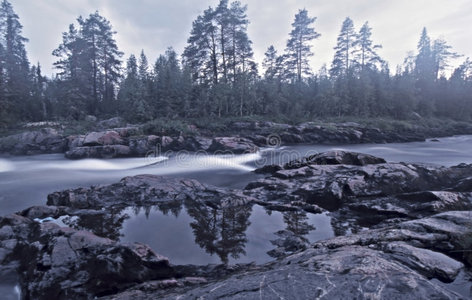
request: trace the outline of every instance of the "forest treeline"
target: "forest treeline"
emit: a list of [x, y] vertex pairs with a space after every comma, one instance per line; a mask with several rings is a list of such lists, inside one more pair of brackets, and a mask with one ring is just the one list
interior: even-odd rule
[[[421, 33], [416, 51], [410, 53], [395, 71], [390, 70], [388, 63], [379, 56], [378, 50], [382, 47], [371, 40], [372, 29], [367, 22], [357, 29], [350, 17], [344, 20], [338, 37], [333, 60], [315, 73], [310, 67], [309, 60], [313, 55], [312, 45], [321, 34], [315, 30], [316, 18], [310, 16], [306, 9], [299, 10], [295, 17], [284, 49], [276, 49], [269, 44], [260, 68], [254, 59], [251, 40], [247, 32], [249, 22], [246, 12], [248, 7], [236, 1], [221, 0], [217, 7], [209, 7], [193, 21], [186, 48], [180, 56], [171, 47], [154, 62], [149, 62], [144, 52], [124, 58], [117, 45], [111, 23], [97, 12], [77, 19], [63, 34], [61, 44], [51, 53], [56, 57], [55, 67], [58, 73], [52, 78], [43, 77], [40, 64], [30, 65], [25, 48], [26, 38], [22, 36], [22, 26], [11, 4], [6, 0], [2, 0], [0, 10], [0, 128], [20, 122], [50, 120], [82, 120], [87, 114], [101, 118], [121, 116], [132, 122], [144, 122], [160, 118], [176, 119], [181, 118], [260, 116], [290, 120], [305, 120], [329, 117], [388, 117], [398, 119], [407, 119], [414, 115], [470, 120], [472, 116], [472, 62], [455, 53], [444, 39], [431, 39], [425, 27]], [[462, 59], [462, 63], [450, 73], [445, 73], [452, 59]]]

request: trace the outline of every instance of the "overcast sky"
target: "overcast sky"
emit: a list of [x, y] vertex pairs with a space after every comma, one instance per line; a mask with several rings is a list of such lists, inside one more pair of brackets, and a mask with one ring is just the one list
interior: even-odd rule
[[[323, 35], [313, 43], [315, 55], [312, 60], [312, 67], [316, 71], [326, 62], [329, 67], [333, 54], [333, 48], [343, 20], [348, 16], [353, 20], [357, 31], [366, 20], [373, 29], [373, 41], [384, 46], [378, 53], [390, 63], [390, 67], [393, 72], [397, 64], [401, 64], [408, 51], [415, 50], [422, 28], [426, 27], [431, 38], [443, 37], [458, 52], [466, 56], [472, 56], [472, 36], [470, 29], [472, 22], [472, 1], [468, 0], [286, 0], [241, 0], [242, 4], [247, 4], [250, 23], [248, 33], [252, 41], [256, 60], [260, 62], [268, 46], [272, 44], [282, 54], [295, 15], [300, 8], [307, 8], [310, 17], [317, 17], [314, 29]], [[214, 0], [16, 0], [10, 0], [24, 27], [23, 34], [30, 40], [26, 47], [32, 64], [38, 61], [42, 64], [44, 74], [51, 75], [54, 58], [50, 53], [61, 43], [61, 35], [79, 15], [86, 16], [96, 10], [110, 21], [117, 32], [116, 38], [119, 49], [125, 53], [123, 60], [133, 53], [138, 55], [143, 48], [151, 63], [169, 46], [173, 46], [178, 53], [182, 53], [191, 29], [192, 21], [209, 6], [215, 7], [219, 1]]]

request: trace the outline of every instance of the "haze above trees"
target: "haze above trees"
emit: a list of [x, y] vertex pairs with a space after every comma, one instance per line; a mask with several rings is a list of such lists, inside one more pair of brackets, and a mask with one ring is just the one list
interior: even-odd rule
[[64, 31], [61, 42], [52, 53], [56, 58], [57, 75], [52, 79], [42, 76], [40, 63], [33, 65], [28, 61], [25, 45], [28, 41], [22, 34], [22, 25], [11, 4], [6, 0], [2, 0], [0, 9], [0, 127], [8, 127], [20, 122], [50, 120], [83, 120], [87, 114], [102, 118], [121, 116], [132, 122], [144, 122], [159, 118], [177, 119], [182, 118], [217, 118], [251, 116], [297, 121], [331, 117], [388, 117], [398, 119], [407, 119], [414, 115], [470, 120], [472, 115], [472, 80], [470, 59], [461, 58], [463, 62], [447, 77], [444, 72], [451, 60], [460, 57], [444, 39], [432, 39], [425, 28], [421, 33], [416, 51], [406, 58], [404, 64], [391, 71], [388, 63], [379, 56], [380, 42], [372, 40], [372, 29], [367, 21], [359, 29], [348, 16], [341, 26], [333, 59], [316, 73], [309, 67], [309, 58], [316, 55], [312, 47], [322, 33], [316, 30], [316, 18], [303, 8], [294, 17], [291, 31], [287, 33], [286, 49], [276, 49], [269, 44], [261, 66], [254, 60], [251, 40], [247, 30], [249, 23], [246, 6], [237, 1], [221, 0], [218, 6], [208, 8], [193, 21], [185, 49], [180, 56], [171, 47], [154, 62], [149, 62], [144, 52], [124, 58], [117, 45], [112, 24], [97, 12], [79, 18]]

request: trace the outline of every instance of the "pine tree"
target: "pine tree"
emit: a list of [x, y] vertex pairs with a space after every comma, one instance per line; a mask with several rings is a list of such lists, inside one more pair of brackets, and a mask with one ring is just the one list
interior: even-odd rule
[[355, 63], [354, 55], [355, 51], [355, 46], [357, 38], [357, 35], [355, 31], [353, 22], [348, 16], [344, 21], [339, 35], [337, 39], [337, 44], [334, 50], [336, 50], [330, 71], [331, 76], [335, 77], [344, 76], [348, 74], [349, 70]]
[[194, 74], [194, 79], [200, 81], [201, 83], [210, 81], [214, 84], [218, 84], [218, 63], [217, 34], [217, 29], [213, 22], [215, 13], [212, 8], [208, 8], [202, 15], [198, 16], [196, 20], [192, 24], [192, 29], [191, 34], [187, 41], [188, 44], [183, 53], [184, 63], [191, 69]]
[[434, 64], [434, 68], [433, 70], [434, 74], [434, 78], [437, 79], [442, 71], [449, 67], [449, 60], [454, 59], [461, 57], [455, 52], [451, 51], [452, 46], [448, 45], [444, 39], [437, 39], [433, 41], [432, 50], [432, 59]]
[[320, 34], [316, 32], [313, 25], [317, 17], [310, 18], [306, 9], [298, 11], [292, 24], [293, 29], [290, 33], [290, 37], [287, 43], [286, 51], [287, 55], [286, 65], [288, 70], [291, 72], [291, 77], [300, 83], [302, 80], [302, 75], [311, 75], [311, 69], [309, 65], [308, 58], [314, 55], [311, 50], [312, 46], [310, 43], [314, 40], [320, 37]]
[[106, 112], [111, 113], [113, 107], [112, 102], [115, 98], [115, 90], [120, 78], [121, 66], [120, 58], [123, 53], [119, 51], [113, 36], [116, 32], [113, 31], [110, 22], [96, 12], [85, 19], [81, 17], [77, 19], [79, 26], [77, 30], [72, 23], [69, 27], [69, 31], [63, 34], [63, 41], [52, 54], [60, 59], [54, 63], [55, 67], [60, 70], [59, 79], [66, 92], [65, 97], [72, 100], [74, 104], [81, 108], [85, 106], [88, 114], [96, 114], [100, 112]]
[[368, 24], [366, 21], [361, 28], [358, 35], [354, 45], [358, 49], [355, 49], [355, 57], [358, 64], [359, 64], [362, 71], [366, 68], [375, 69], [384, 62], [377, 53], [376, 50], [383, 47], [380, 45], [373, 45], [371, 38], [372, 33], [371, 32], [372, 28]]

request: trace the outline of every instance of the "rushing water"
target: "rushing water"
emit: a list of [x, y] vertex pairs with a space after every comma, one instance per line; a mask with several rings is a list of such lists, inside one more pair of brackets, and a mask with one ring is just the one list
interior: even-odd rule
[[295, 158], [309, 154], [335, 149], [340, 149], [361, 152], [383, 157], [388, 161], [397, 162], [422, 162], [449, 166], [461, 163], [472, 163], [472, 136], [453, 136], [455, 137], [440, 138], [436, 141], [405, 143], [381, 144], [339, 145], [334, 146], [318, 145], [304, 145], [288, 146], [276, 149], [266, 149], [260, 153], [231, 156], [194, 155], [186, 152], [169, 157], [130, 158], [107, 160], [89, 159], [74, 161], [65, 159], [62, 154], [14, 157], [6, 157], [0, 158], [0, 215], [15, 212], [33, 205], [45, 205], [47, 194], [62, 189], [101, 184], [113, 183], [126, 176], [141, 174], [150, 174], [194, 178], [204, 183], [231, 188], [242, 188], [249, 182], [262, 176], [249, 171], [257, 167], [270, 163], [283, 163]]
[[[194, 178], [204, 183], [231, 188], [243, 188], [247, 183], [263, 176], [250, 171], [265, 164], [287, 162], [292, 159], [333, 149], [339, 149], [366, 153], [382, 157], [391, 162], [419, 162], [450, 166], [462, 163], [472, 163], [472, 136], [456, 136], [423, 142], [382, 144], [338, 145], [333, 146], [319, 145], [301, 145], [264, 149], [260, 153], [239, 155], [213, 155], [181, 153], [168, 157], [163, 156], [106, 160], [90, 159], [74, 161], [66, 160], [61, 154], [20, 157], [0, 157], [0, 215], [16, 212], [33, 205], [44, 205], [48, 194], [56, 190], [116, 182], [123, 177], [141, 174], [148, 174]], [[156, 252], [169, 257], [173, 264], [201, 264], [225, 262], [234, 263], [254, 262], [263, 263], [271, 259], [267, 252], [275, 248], [273, 241], [279, 239], [281, 230], [294, 231], [294, 224], [303, 229], [295, 234], [311, 242], [334, 236], [328, 215], [290, 212], [270, 212], [257, 205], [231, 211], [207, 212], [211, 208], [193, 207], [190, 202], [172, 207], [151, 207], [143, 208], [131, 207], [116, 212], [114, 221], [106, 225], [95, 220], [60, 219], [61, 224], [85, 228], [96, 232], [102, 230], [103, 235], [127, 242], [141, 242], [150, 245]], [[230, 238], [224, 231], [225, 225], [220, 222], [231, 219], [238, 220]], [[0, 284], [0, 293], [9, 288], [14, 296], [18, 288], [9, 284], [5, 285]], [[201, 224], [212, 223], [216, 225], [210, 229]], [[224, 219], [217, 214], [225, 214]]]

